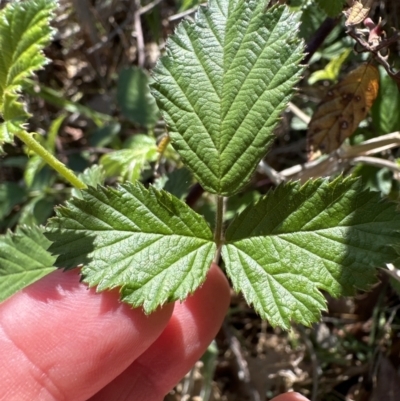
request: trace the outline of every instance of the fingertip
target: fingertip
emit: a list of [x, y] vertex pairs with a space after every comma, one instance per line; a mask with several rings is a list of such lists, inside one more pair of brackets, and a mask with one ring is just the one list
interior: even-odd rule
[[164, 395], [179, 381], [203, 354], [221, 326], [229, 306], [230, 300], [230, 289], [228, 281], [217, 265], [213, 264], [208, 273], [207, 278], [203, 285], [198, 289], [182, 303], [176, 303], [173, 315], [164, 331], [151, 347], [132, 364], [129, 368], [107, 387], [92, 399], [98, 401], [109, 400], [111, 396], [116, 400], [129, 399], [134, 396], [136, 400], [150, 401], [163, 399]]
[[[0, 398], [4, 390], [10, 399], [45, 399], [47, 394], [52, 394], [53, 399], [79, 400], [88, 398], [116, 377], [150, 346], [167, 325], [173, 310], [173, 305], [169, 304], [149, 315], [145, 315], [141, 309], [133, 309], [129, 306], [120, 302], [117, 291], [97, 293], [79, 281], [78, 271], [65, 272], [55, 271], [11, 298], [0, 306], [0, 349], [4, 350], [0, 363], [0, 377], [6, 378], [7, 386], [0, 391]], [[18, 385], [23, 377], [27, 377], [23, 389]]]
[[175, 307], [177, 312], [182, 305], [186, 308], [189, 304], [193, 308], [199, 308], [196, 313], [207, 313], [206, 310], [210, 308], [225, 315], [230, 303], [230, 286], [228, 281], [224, 274], [217, 264], [212, 263], [205, 282], [193, 295], [189, 296], [183, 304], [178, 304]]

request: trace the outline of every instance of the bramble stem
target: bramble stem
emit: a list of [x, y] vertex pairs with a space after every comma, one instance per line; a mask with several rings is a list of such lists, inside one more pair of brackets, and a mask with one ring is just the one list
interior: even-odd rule
[[69, 169], [49, 152], [38, 142], [34, 139], [33, 135], [23, 130], [18, 130], [20, 131], [14, 133], [20, 140], [24, 142], [27, 147], [38, 155], [56, 171], [76, 188], [79, 189], [83, 189], [87, 186]]
[[221, 196], [217, 196], [217, 200], [216, 221], [214, 235], [214, 240], [217, 246], [217, 249], [214, 258], [213, 262], [218, 263], [220, 257], [221, 249], [223, 242], [223, 229], [224, 207], [224, 198]]

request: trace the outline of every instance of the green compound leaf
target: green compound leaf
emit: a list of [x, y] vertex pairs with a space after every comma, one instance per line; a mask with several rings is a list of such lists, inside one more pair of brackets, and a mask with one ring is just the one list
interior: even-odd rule
[[53, 31], [50, 25], [50, 21], [57, 2], [52, 0], [29, 0], [22, 2], [13, 2], [6, 6], [0, 13], [0, 47], [1, 51], [0, 64], [0, 112], [5, 122], [0, 125], [0, 146], [5, 142], [11, 142], [16, 131], [23, 129], [22, 124], [26, 122], [29, 115], [18, 98], [18, 94], [25, 79], [35, 71], [44, 66], [47, 62], [42, 50], [50, 41]]
[[24, 227], [18, 227], [15, 233], [10, 233], [0, 236], [0, 302], [32, 283], [55, 270], [54, 266], [55, 257], [50, 254], [47, 250], [50, 245], [50, 241], [43, 234], [44, 229], [40, 227]]
[[321, 309], [325, 308], [324, 298], [319, 290], [326, 290], [334, 296], [354, 294], [354, 288], [367, 290], [375, 280], [375, 268], [394, 261], [398, 257], [392, 245], [400, 242], [400, 214], [395, 212], [395, 204], [381, 200], [379, 192], [362, 191], [359, 183], [356, 179], [340, 177], [331, 182], [321, 179], [310, 181], [302, 186], [297, 182], [279, 186], [274, 192], [270, 192], [253, 206], [249, 207], [234, 220], [226, 232], [226, 243], [222, 250], [227, 272], [235, 289], [242, 292], [249, 303], [274, 326], [288, 328], [292, 320], [307, 325], [319, 318]]
[[50, 251], [60, 255], [57, 260], [57, 265], [68, 269], [84, 263], [82, 271], [83, 281], [100, 291], [121, 286], [121, 299], [135, 307], [141, 305], [148, 314], [164, 303], [176, 300], [183, 300], [203, 282], [214, 255], [215, 247], [211, 231], [204, 219], [189, 208], [186, 204], [164, 191], [158, 191], [152, 187], [148, 190], [139, 183], [132, 184], [128, 183], [115, 189], [100, 187], [82, 191], [83, 199], [72, 199], [66, 207], [60, 207], [57, 212], [58, 217], [51, 220], [46, 235], [53, 242]]
[[204, 188], [211, 192], [229, 196], [240, 190], [248, 181], [273, 138], [273, 131], [280, 114], [289, 100], [294, 86], [299, 78], [302, 68], [299, 64], [303, 57], [303, 45], [297, 36], [299, 14], [292, 14], [286, 6], [280, 6], [267, 9], [266, 2], [258, 0], [211, 0], [208, 8], [200, 8], [195, 23], [185, 21], [179, 25], [175, 34], [169, 38], [166, 57], [161, 58], [155, 70], [153, 92], [167, 124], [173, 145]]

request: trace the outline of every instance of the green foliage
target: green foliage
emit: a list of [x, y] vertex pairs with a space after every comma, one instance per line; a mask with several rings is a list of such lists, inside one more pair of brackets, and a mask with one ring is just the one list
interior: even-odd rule
[[321, 9], [329, 16], [331, 17], [335, 17], [339, 15], [339, 14], [343, 9], [343, 8], [345, 1], [343, 0], [316, 0], [316, 2]]
[[373, 166], [360, 164], [354, 168], [353, 175], [361, 178], [364, 187], [374, 191], [380, 192], [381, 194], [386, 196], [389, 195], [392, 189], [393, 181], [393, 173], [387, 168], [380, 168]]
[[367, 290], [375, 280], [375, 267], [393, 262], [398, 256], [392, 246], [400, 240], [400, 215], [395, 213], [395, 204], [382, 201], [378, 192], [361, 191], [359, 180], [340, 177], [331, 182], [321, 179], [309, 182], [302, 186], [297, 182], [279, 186], [274, 192], [270, 192], [253, 206], [249, 207], [234, 220], [226, 232], [226, 244], [222, 251], [227, 271], [236, 290], [240, 290], [259, 313], [272, 324], [288, 328], [291, 320], [306, 324], [318, 319], [320, 309], [324, 307], [324, 298], [318, 290], [323, 289], [335, 296], [352, 294], [355, 288]]
[[180, 4], [179, 10], [182, 12], [192, 8], [199, 5], [199, 0], [179, 0], [179, 4]]
[[351, 52], [351, 49], [345, 49], [338, 57], [334, 58], [327, 64], [323, 70], [319, 70], [312, 73], [308, 81], [309, 84], [311, 85], [321, 80], [330, 80], [334, 81], [338, 79], [339, 73], [342, 66]]
[[165, 302], [184, 299], [204, 281], [215, 251], [212, 234], [205, 221], [185, 204], [166, 192], [151, 188], [147, 191], [140, 183], [123, 185], [116, 189], [99, 187], [83, 191], [83, 199], [74, 199], [57, 210], [58, 217], [51, 220], [47, 234], [48, 238], [55, 242], [49, 250], [60, 255], [57, 260], [57, 264], [66, 268], [72, 268], [79, 264], [84, 264], [82, 271], [85, 282], [92, 286], [96, 285], [99, 291], [121, 286], [121, 299], [135, 306], [143, 305], [145, 312], [151, 312]]
[[76, 113], [91, 119], [97, 126], [101, 127], [106, 122], [110, 122], [114, 119], [107, 114], [101, 113], [81, 104], [76, 101], [73, 101], [66, 99], [63, 93], [57, 90], [48, 87], [41, 83], [38, 86], [33, 80], [26, 79], [24, 82], [24, 91], [31, 95], [39, 97], [54, 106], [71, 113]]
[[215, 0], [209, 2], [209, 9], [200, 8], [195, 24], [185, 21], [180, 24], [174, 35], [169, 38], [167, 56], [161, 58], [154, 72], [155, 83], [151, 86], [168, 127], [173, 146], [179, 152], [186, 166], [190, 168], [203, 187], [210, 192], [229, 196], [240, 190], [248, 181], [273, 138], [273, 130], [281, 113], [289, 100], [294, 86], [299, 78], [302, 68], [298, 65], [303, 57], [303, 44], [297, 39], [298, 15], [292, 13], [284, 6], [271, 8], [266, 11], [264, 1], [241, 1]]
[[12, 2], [0, 11], [0, 48], [2, 54], [0, 60], [0, 113], [5, 121], [0, 126], [0, 146], [5, 142], [12, 142], [14, 133], [19, 131], [30, 115], [19, 100], [18, 94], [25, 79], [35, 71], [43, 67], [47, 62], [42, 50], [50, 41], [53, 31], [49, 22], [56, 5], [56, 0], [29, 0], [24, 2]]
[[92, 134], [89, 140], [90, 145], [94, 147], [103, 147], [108, 145], [113, 142], [114, 139], [116, 139], [121, 130], [121, 124], [117, 123], [109, 123], [111, 124], [106, 124], [101, 127], [97, 128]]
[[105, 170], [106, 176], [116, 176], [123, 180], [133, 181], [138, 180], [143, 169], [149, 166], [149, 162], [157, 161], [157, 148], [155, 139], [145, 135], [138, 134], [129, 139], [125, 145], [126, 149], [119, 150], [103, 155], [100, 161]]
[[119, 76], [117, 87], [117, 101], [123, 115], [129, 120], [143, 127], [152, 128], [157, 122], [159, 115], [157, 106], [154, 99], [150, 94], [149, 85], [149, 78], [147, 73], [141, 69], [136, 67], [133, 67], [122, 70]]
[[53, 209], [57, 202], [55, 197], [49, 194], [44, 193], [37, 196], [32, 197], [27, 203], [22, 206], [19, 212], [16, 216], [19, 225], [24, 225], [32, 227], [39, 225], [45, 224], [47, 220], [53, 213]]
[[[91, 167], [86, 169], [85, 169], [83, 173], [79, 174], [79, 178], [88, 186], [96, 187], [100, 185], [104, 184], [105, 178], [105, 171], [101, 165], [95, 165]], [[83, 197], [82, 191], [75, 188], [72, 191], [72, 196], [82, 199]]]
[[183, 199], [188, 193], [191, 186], [193, 182], [193, 178], [189, 170], [185, 168], [181, 168], [179, 169], [175, 169], [172, 173], [166, 174], [158, 178], [155, 182], [154, 186], [158, 189], [163, 189], [168, 192], [180, 199]]
[[0, 302], [4, 300], [14, 293], [55, 270], [53, 264], [55, 259], [47, 250], [51, 242], [43, 235], [43, 228], [39, 227], [19, 227], [15, 233], [9, 233], [1, 236], [0, 245]]
[[[332, 182], [322, 179], [311, 181], [302, 186], [297, 182], [280, 186], [241, 213], [229, 226], [222, 252], [227, 272], [236, 290], [241, 291], [259, 314], [273, 325], [288, 328], [291, 321], [309, 324], [317, 319], [325, 305], [323, 296], [319, 290], [326, 290], [335, 296], [352, 294], [355, 288], [367, 290], [375, 279], [375, 267], [395, 261], [397, 255], [392, 246], [400, 240], [399, 226], [400, 215], [395, 213], [395, 205], [381, 200], [378, 192], [361, 191], [358, 180], [340, 177]], [[93, 188], [83, 192], [83, 200], [74, 199], [58, 211], [58, 218], [51, 220], [47, 237], [55, 243], [49, 249], [59, 255], [57, 265], [70, 268], [82, 263], [84, 281], [100, 290], [121, 287], [122, 299], [134, 306], [142, 305], [148, 313], [167, 301], [182, 299], [195, 289], [204, 279], [215, 249], [210, 229], [202, 218], [173, 196], [153, 188], [147, 190], [139, 184], [128, 184], [117, 189]]]
[[400, 131], [400, 92], [394, 80], [390, 78], [384, 69], [380, 66], [380, 85], [378, 97], [372, 108], [373, 123], [379, 135], [382, 135], [397, 131]]
[[18, 204], [23, 202], [26, 198], [27, 194], [26, 190], [15, 183], [9, 182], [4, 183], [0, 184], [0, 219], [2, 219], [9, 214], [14, 207]]

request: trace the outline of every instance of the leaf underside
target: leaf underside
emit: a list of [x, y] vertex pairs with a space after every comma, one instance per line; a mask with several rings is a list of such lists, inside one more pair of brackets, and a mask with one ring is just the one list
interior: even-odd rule
[[82, 191], [82, 199], [75, 198], [57, 210], [58, 217], [52, 219], [48, 226], [47, 237], [54, 242], [49, 250], [59, 255], [56, 263], [58, 267], [71, 268], [84, 263], [82, 270], [83, 281], [92, 286], [96, 285], [98, 291], [121, 287], [121, 299], [133, 306], [142, 306], [147, 313], [154, 311], [158, 306], [170, 301], [183, 300], [203, 282], [214, 255], [215, 247], [211, 231], [204, 219], [189, 208], [186, 204], [164, 191], [159, 191], [151, 187], [148, 191], [139, 183], [132, 184], [128, 183], [116, 189], [100, 187]]
[[38, 227], [18, 227], [15, 233], [10, 233], [0, 236], [0, 302], [32, 283], [55, 270], [54, 265], [55, 258], [47, 250], [51, 242], [43, 235], [44, 228]]
[[184, 21], [169, 39], [166, 56], [161, 58], [154, 71], [155, 82], [152, 86], [152, 91], [167, 123], [172, 144], [204, 188], [210, 192], [228, 196], [237, 192], [247, 183], [258, 163], [265, 154], [268, 146], [273, 139], [273, 130], [281, 113], [289, 100], [294, 86], [299, 78], [302, 68], [299, 64], [303, 56], [303, 44], [297, 37], [298, 15], [291, 13], [285, 5], [267, 9], [266, 2], [257, 0], [210, 0], [208, 9], [201, 7], [194, 23]]
[[226, 243], [222, 250], [223, 259], [235, 290], [242, 291], [246, 299], [260, 315], [274, 326], [289, 327], [292, 320], [307, 325], [319, 318], [321, 309], [325, 308], [324, 296], [318, 290], [325, 290], [334, 296], [354, 294], [354, 288], [366, 290], [375, 282], [376, 268], [395, 261], [397, 255], [392, 245], [400, 241], [399, 231], [400, 215], [395, 213], [395, 204], [381, 200], [379, 192], [361, 191], [359, 181], [340, 177], [331, 182], [321, 179], [309, 182], [302, 186], [298, 182], [286, 184], [269, 193], [254, 206], [249, 207], [234, 220], [226, 232]]

